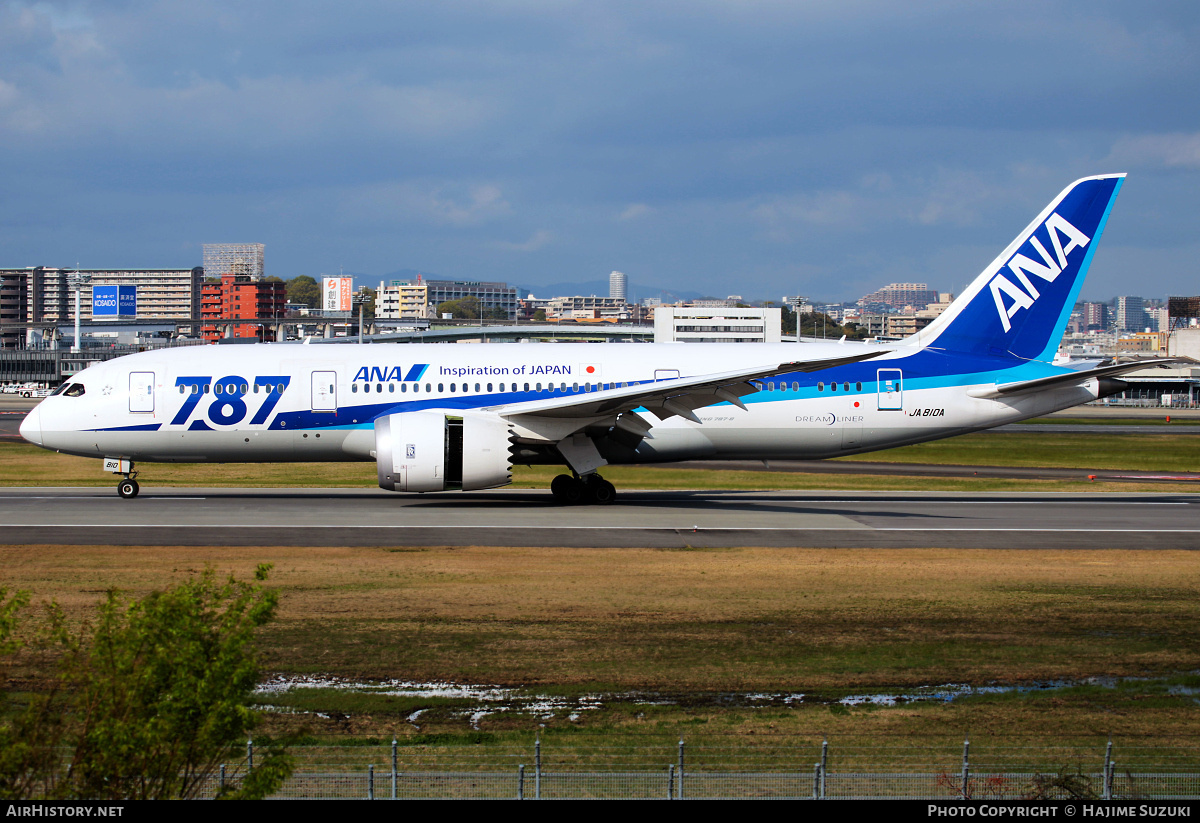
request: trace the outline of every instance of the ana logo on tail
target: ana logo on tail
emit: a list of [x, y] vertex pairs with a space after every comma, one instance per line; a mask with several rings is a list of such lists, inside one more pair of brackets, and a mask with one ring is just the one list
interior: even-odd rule
[[[1022, 253], [1015, 254], [1006, 265], [1020, 284], [1019, 286], [1002, 273], [997, 273], [989, 284], [999, 317], [1005, 332], [1011, 331], [1011, 319], [1019, 310], [1031, 308], [1041, 294], [1027, 275], [1034, 275], [1051, 284], [1067, 266], [1068, 256], [1074, 249], [1085, 247], [1091, 240], [1058, 214], [1054, 212], [1042, 226], [1046, 231], [1054, 252], [1053, 258], [1034, 232], [1028, 240], [1043, 262], [1038, 262]], [[1013, 301], [1006, 307], [1002, 294], [1006, 295]], [[1064, 247], [1063, 238], [1068, 241]]]

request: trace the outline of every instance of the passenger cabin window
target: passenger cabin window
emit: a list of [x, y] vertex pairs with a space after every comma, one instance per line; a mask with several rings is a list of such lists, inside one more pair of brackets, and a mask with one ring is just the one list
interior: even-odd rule
[[818, 391], [822, 393], [824, 389], [824, 385], [823, 381], [819, 381], [817, 385]]

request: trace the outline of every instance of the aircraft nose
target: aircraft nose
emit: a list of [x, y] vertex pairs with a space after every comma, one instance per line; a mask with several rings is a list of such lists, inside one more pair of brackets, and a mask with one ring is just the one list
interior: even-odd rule
[[20, 435], [28, 441], [40, 446], [42, 445], [42, 436], [40, 404], [29, 412], [23, 420], [19, 428]]

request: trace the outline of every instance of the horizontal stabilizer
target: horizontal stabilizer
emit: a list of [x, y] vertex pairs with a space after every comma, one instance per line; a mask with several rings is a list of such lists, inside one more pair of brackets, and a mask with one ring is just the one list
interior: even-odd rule
[[1176, 358], [1155, 358], [1114, 364], [1064, 373], [1036, 379], [996, 385], [969, 391], [970, 396], [985, 398], [1008, 396], [1022, 393], [1080, 384], [1094, 378], [1111, 377], [1151, 367], [1168, 365], [1182, 361]]

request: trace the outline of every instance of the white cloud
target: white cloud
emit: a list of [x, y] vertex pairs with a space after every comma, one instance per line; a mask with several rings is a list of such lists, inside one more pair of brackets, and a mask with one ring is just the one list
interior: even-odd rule
[[6, 107], [15, 104], [19, 96], [18, 90], [15, 85], [6, 82], [0, 78], [0, 107]]
[[652, 214], [655, 210], [646, 204], [642, 203], [634, 203], [625, 208], [618, 216], [617, 220], [624, 221], [628, 221], [637, 219]]
[[1200, 169], [1200, 133], [1170, 133], [1121, 138], [1113, 146], [1109, 156], [1105, 161], [1132, 167], [1183, 168], [1194, 170]]
[[550, 243], [553, 239], [553, 235], [548, 230], [537, 230], [527, 241], [519, 243], [504, 241], [495, 242], [494, 247], [505, 251], [518, 252], [530, 252], [539, 250]]
[[792, 240], [797, 229], [807, 229], [836, 227], [844, 228], [859, 224], [861, 199], [851, 192], [839, 190], [814, 193], [801, 193], [775, 198], [752, 209], [752, 215], [766, 226], [767, 234], [770, 238], [786, 242]]
[[382, 183], [362, 186], [343, 192], [339, 198], [338, 209], [341, 220], [349, 224], [393, 224], [399, 222], [414, 222], [463, 228], [482, 224], [512, 213], [511, 205], [504, 199], [501, 188], [492, 184], [480, 184], [464, 188], [461, 184], [423, 185], [415, 183]]
[[443, 197], [441, 192], [435, 192], [430, 199], [431, 213], [442, 222], [458, 226], [477, 224], [511, 212], [511, 206], [503, 197], [499, 188], [493, 185], [481, 185], [471, 189], [465, 202], [461, 202], [449, 197]]

